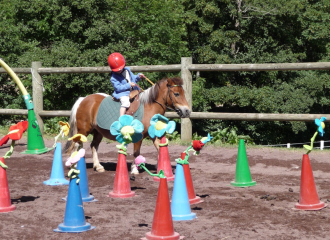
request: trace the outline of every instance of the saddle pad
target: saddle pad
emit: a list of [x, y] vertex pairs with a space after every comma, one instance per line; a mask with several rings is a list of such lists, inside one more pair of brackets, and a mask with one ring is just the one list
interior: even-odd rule
[[[110, 126], [111, 126], [113, 122], [118, 121], [119, 117], [119, 110], [121, 106], [120, 102], [113, 101], [112, 96], [105, 97], [102, 101], [98, 110], [96, 119], [98, 126], [104, 129], [110, 130]], [[134, 119], [138, 119], [141, 122], [144, 114], [144, 105], [142, 104], [141, 103], [137, 111], [132, 115]]]

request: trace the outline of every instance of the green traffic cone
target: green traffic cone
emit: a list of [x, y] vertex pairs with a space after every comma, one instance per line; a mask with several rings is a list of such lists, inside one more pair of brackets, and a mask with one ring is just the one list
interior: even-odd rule
[[238, 187], [247, 187], [256, 185], [256, 181], [252, 181], [247, 157], [246, 153], [245, 144], [243, 139], [240, 139], [239, 144], [237, 160], [235, 181], [231, 181], [231, 185]]
[[49, 148], [45, 147], [41, 132], [33, 109], [29, 109], [31, 110], [28, 110], [28, 123], [29, 121], [28, 131], [27, 150], [23, 152], [20, 153], [24, 154], [41, 154], [49, 151], [53, 149], [54, 148]]

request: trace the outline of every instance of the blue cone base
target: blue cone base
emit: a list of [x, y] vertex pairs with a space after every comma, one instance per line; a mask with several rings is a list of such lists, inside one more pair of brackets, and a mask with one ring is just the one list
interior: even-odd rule
[[91, 226], [91, 224], [89, 223], [84, 224], [86, 225], [78, 226], [65, 226], [64, 223], [60, 223], [62, 224], [59, 224], [58, 228], [53, 230], [55, 232], [67, 232], [78, 233], [87, 231], [91, 230], [95, 228], [95, 226]]
[[[93, 197], [95, 196], [91, 195], [88, 197], [86, 197], [82, 198], [82, 201], [85, 202], [97, 202], [98, 200]], [[66, 197], [62, 198], [62, 200], [67, 201], [67, 195]]]
[[256, 181], [246, 182], [236, 182], [232, 181], [231, 184], [232, 186], [239, 187], [247, 187], [254, 186], [256, 185]]
[[172, 215], [172, 220], [175, 221], [181, 221], [192, 220], [196, 218], [196, 214], [194, 213], [189, 213], [191, 214], [183, 215]]
[[68, 185], [69, 183], [69, 181], [65, 179], [50, 179], [48, 180], [43, 182], [44, 185], [49, 185], [53, 186], [62, 185]]
[[48, 152], [54, 149], [54, 147], [52, 148], [48, 148], [46, 147], [42, 149], [32, 150], [27, 150], [20, 153], [21, 154], [40, 154]]
[[86, 197], [82, 198], [82, 201], [85, 202], [95, 202], [99, 200], [95, 199], [93, 195], [89, 195], [89, 197]]

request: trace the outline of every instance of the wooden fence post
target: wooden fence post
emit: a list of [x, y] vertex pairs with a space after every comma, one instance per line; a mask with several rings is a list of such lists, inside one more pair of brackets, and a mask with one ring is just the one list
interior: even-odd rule
[[[192, 57], [182, 57], [181, 60], [181, 77], [183, 80], [183, 84], [184, 82], [183, 88], [185, 92], [185, 96], [191, 110], [192, 110], [192, 75], [188, 68], [192, 63]], [[184, 141], [191, 141], [192, 139], [192, 124], [190, 118], [181, 118], [181, 140]]]
[[33, 93], [32, 98], [33, 102], [34, 110], [39, 126], [41, 132], [43, 135], [43, 121], [39, 114], [43, 109], [43, 81], [41, 76], [38, 72], [38, 68], [42, 68], [42, 63], [40, 62], [32, 62], [32, 67], [31, 71], [32, 75], [32, 83]]

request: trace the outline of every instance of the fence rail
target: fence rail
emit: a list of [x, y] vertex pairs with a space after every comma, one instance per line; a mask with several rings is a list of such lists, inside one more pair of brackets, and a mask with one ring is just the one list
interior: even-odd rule
[[[277, 71], [300, 70], [330, 70], [330, 62], [298, 63], [255, 64], [193, 64], [191, 57], [181, 57], [181, 64], [165, 65], [156, 65], [134, 66], [130, 67], [133, 72], [181, 72], [181, 77], [184, 83], [185, 96], [190, 107], [192, 106], [192, 71]], [[48, 111], [43, 110], [43, 98], [42, 83], [43, 85], [42, 75], [51, 74], [70, 74], [93, 73], [111, 73], [110, 67], [73, 67], [51, 68], [43, 68], [41, 62], [32, 62], [31, 68], [13, 68], [12, 70], [18, 74], [32, 74], [33, 83], [32, 85], [34, 109], [41, 131], [43, 128], [43, 121], [41, 117], [54, 117], [58, 116], [69, 117], [71, 112], [66, 110]], [[249, 121], [314, 121], [314, 119], [324, 116], [330, 121], [330, 114], [277, 114], [255, 113], [232, 113], [196, 112], [192, 112], [190, 118], [185, 118], [181, 119], [181, 139], [184, 141], [191, 141], [192, 135], [192, 128], [191, 119], [211, 119]], [[0, 115], [27, 115], [29, 111], [21, 109], [0, 109]], [[175, 112], [166, 112], [165, 116], [169, 118], [180, 118]], [[0, 68], [0, 74], [7, 72], [2, 68]]]

